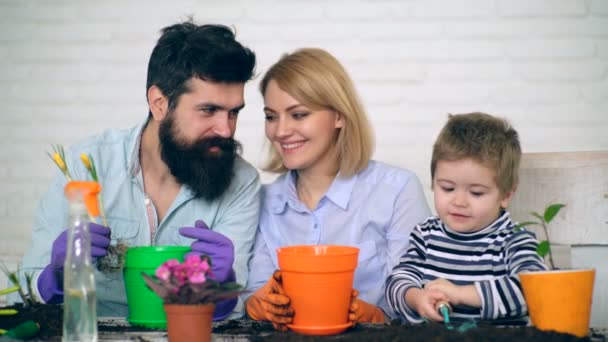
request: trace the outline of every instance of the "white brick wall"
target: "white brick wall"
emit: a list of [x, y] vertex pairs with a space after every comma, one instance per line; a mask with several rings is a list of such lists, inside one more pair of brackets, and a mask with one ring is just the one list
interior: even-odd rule
[[[0, 201], [0, 259], [13, 265], [27, 248], [35, 205], [55, 170], [45, 153], [53, 143], [68, 145], [92, 133], [111, 127], [128, 127], [146, 118], [145, 85], [147, 60], [161, 28], [193, 14], [197, 21], [222, 23], [236, 26], [239, 38], [257, 52], [260, 74], [283, 53], [304, 46], [324, 47], [340, 58], [352, 75], [366, 105], [377, 136], [376, 158], [416, 171], [428, 189], [431, 145], [448, 114], [481, 110], [509, 118], [519, 131], [525, 152], [595, 150], [608, 150], [608, 0], [412, 0], [258, 1], [167, 1], [155, 0], [85, 2], [81, 1], [0, 0]], [[242, 113], [237, 133], [245, 148], [244, 157], [259, 166], [264, 156], [262, 103], [255, 80], [246, 89], [247, 106]], [[263, 179], [268, 182], [273, 176], [264, 174]]]

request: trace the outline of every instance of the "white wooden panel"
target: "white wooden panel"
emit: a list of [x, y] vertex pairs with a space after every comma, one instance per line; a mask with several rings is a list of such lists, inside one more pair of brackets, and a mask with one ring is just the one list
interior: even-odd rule
[[[520, 173], [520, 183], [516, 194], [509, 208], [514, 218], [519, 221], [528, 221], [531, 217], [528, 212], [535, 211], [541, 213], [549, 203], [563, 203], [567, 205], [551, 223], [549, 227], [549, 234], [552, 242], [556, 243], [573, 245], [588, 244], [608, 244], [608, 151], [591, 152], [524, 153]], [[544, 234], [536, 229], [538, 238], [543, 240]]]

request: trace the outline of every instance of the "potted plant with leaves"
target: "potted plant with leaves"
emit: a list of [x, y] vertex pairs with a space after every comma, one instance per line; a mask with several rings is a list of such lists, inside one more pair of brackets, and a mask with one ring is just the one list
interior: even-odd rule
[[167, 328], [170, 341], [210, 341], [211, 337], [213, 313], [217, 302], [236, 297], [242, 293], [241, 286], [235, 283], [220, 283], [214, 280], [211, 268], [211, 259], [205, 255], [189, 255], [182, 264], [176, 259], [170, 259], [157, 268], [155, 274], [151, 276], [142, 272], [145, 282], [163, 301], [163, 305], [167, 318]]
[[22, 303], [17, 303], [7, 307], [0, 307], [0, 336], [7, 336], [14, 339], [29, 339], [36, 336], [43, 339], [47, 338], [53, 334], [60, 333], [61, 329], [61, 307], [58, 305], [51, 305], [38, 303], [32, 287], [32, 274], [25, 273], [26, 284], [24, 288], [19, 281], [19, 271], [11, 271], [0, 261], [0, 270], [7, 277], [10, 284], [8, 288], [0, 290], [0, 296], [17, 293], [21, 299]]
[[564, 204], [552, 204], [545, 208], [542, 214], [535, 212], [530, 213], [536, 219], [520, 223], [519, 228], [534, 225], [541, 226], [546, 239], [540, 241], [536, 252], [540, 256], [547, 259], [551, 270], [535, 272], [526, 272], [519, 275], [526, 300], [532, 324], [542, 330], [553, 330], [582, 337], [588, 335], [595, 274], [595, 269], [559, 269], [555, 267], [553, 252], [549, 237], [549, 224], [565, 206]]

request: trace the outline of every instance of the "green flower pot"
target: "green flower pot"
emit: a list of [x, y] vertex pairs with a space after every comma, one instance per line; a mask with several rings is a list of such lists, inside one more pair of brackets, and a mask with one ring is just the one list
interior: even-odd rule
[[162, 301], [154, 292], [147, 287], [141, 273], [143, 272], [150, 275], [154, 275], [156, 268], [169, 259], [176, 259], [182, 262], [186, 253], [192, 250], [187, 246], [143, 246], [141, 247], [132, 247], [127, 250], [124, 271], [123, 269], [129, 314], [127, 319], [130, 324], [155, 329], [165, 329], [167, 323]]

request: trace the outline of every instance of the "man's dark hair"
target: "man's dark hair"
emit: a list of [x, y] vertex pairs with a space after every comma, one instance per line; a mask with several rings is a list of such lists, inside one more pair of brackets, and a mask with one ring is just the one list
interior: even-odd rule
[[148, 66], [146, 93], [155, 84], [168, 99], [169, 110], [175, 109], [179, 96], [188, 91], [187, 83], [193, 76], [206, 81], [222, 83], [244, 83], [253, 77], [256, 59], [254, 52], [240, 44], [235, 38], [235, 33], [229, 27], [222, 25], [196, 25], [190, 20], [185, 22], [167, 27], [161, 30], [162, 34], [152, 52]]

